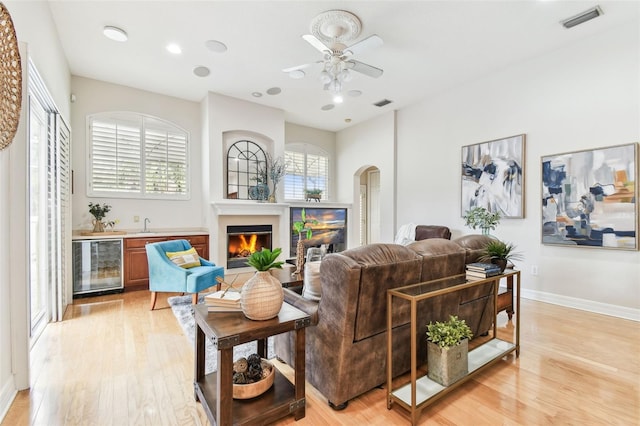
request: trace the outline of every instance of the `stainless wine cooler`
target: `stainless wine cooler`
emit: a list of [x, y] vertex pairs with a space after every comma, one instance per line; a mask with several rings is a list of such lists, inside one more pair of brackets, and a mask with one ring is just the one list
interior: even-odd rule
[[122, 239], [111, 239], [89, 240], [76, 240], [72, 242], [73, 260], [73, 291], [74, 297], [102, 294], [123, 291], [123, 262]]

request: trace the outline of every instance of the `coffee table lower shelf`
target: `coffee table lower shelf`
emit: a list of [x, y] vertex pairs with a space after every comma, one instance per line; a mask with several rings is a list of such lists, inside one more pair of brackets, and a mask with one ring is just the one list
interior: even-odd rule
[[[295, 399], [295, 387], [277, 369], [273, 386], [263, 394], [255, 398], [244, 400], [232, 400], [233, 425], [257, 425], [271, 423], [293, 412], [298, 406]], [[217, 371], [206, 375], [203, 379], [194, 383], [195, 392], [204, 409], [207, 413], [209, 419], [216, 419], [217, 391]], [[304, 405], [304, 399], [300, 402]]]
[[[420, 408], [423, 404], [434, 401], [437, 396], [443, 395], [469, 379], [473, 376], [473, 373], [489, 365], [508, 354], [516, 350], [516, 345], [512, 343], [495, 338], [481, 345], [469, 352], [468, 357], [468, 366], [469, 374], [457, 382], [447, 387], [443, 386], [436, 382], [430, 379], [426, 375], [416, 380], [416, 408]], [[403, 406], [410, 411], [412, 406], [411, 396], [412, 384], [409, 383], [391, 392], [391, 399]]]

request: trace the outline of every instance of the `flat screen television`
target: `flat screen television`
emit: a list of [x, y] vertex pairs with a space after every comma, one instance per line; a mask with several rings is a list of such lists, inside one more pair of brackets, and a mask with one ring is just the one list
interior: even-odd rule
[[[311, 225], [313, 234], [311, 240], [305, 240], [305, 247], [324, 247], [328, 253], [344, 251], [346, 247], [347, 219], [347, 208], [340, 208], [304, 207], [306, 216], [308, 220], [317, 220], [317, 225]], [[290, 233], [291, 237], [290, 254], [294, 258], [299, 235], [295, 231], [293, 227], [293, 223], [301, 220], [301, 212], [303, 207], [290, 207]]]

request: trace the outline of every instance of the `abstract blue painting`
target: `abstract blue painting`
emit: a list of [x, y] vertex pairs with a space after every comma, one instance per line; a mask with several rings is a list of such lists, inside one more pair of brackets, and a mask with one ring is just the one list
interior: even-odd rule
[[512, 218], [524, 218], [524, 172], [525, 150], [525, 134], [519, 135], [462, 147], [462, 171], [461, 212], [462, 214], [474, 207], [483, 207], [492, 212], [499, 212], [501, 217]]
[[542, 192], [542, 243], [547, 244], [570, 246], [582, 246], [638, 250], [637, 230], [638, 222], [637, 187], [637, 143], [545, 156], [541, 160]]

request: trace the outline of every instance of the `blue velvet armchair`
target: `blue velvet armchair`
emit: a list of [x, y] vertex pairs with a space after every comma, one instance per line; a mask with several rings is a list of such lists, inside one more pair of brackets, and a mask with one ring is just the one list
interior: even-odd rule
[[224, 268], [216, 265], [200, 257], [201, 266], [194, 267], [186, 269], [176, 265], [167, 257], [166, 253], [190, 250], [191, 246], [188, 241], [180, 239], [147, 244], [146, 249], [149, 273], [149, 288], [151, 292], [151, 299], [150, 310], [154, 309], [157, 297], [157, 292], [173, 292], [192, 293], [193, 304], [197, 304], [199, 292], [216, 285], [220, 288], [220, 284], [216, 282], [216, 277], [224, 278]]

